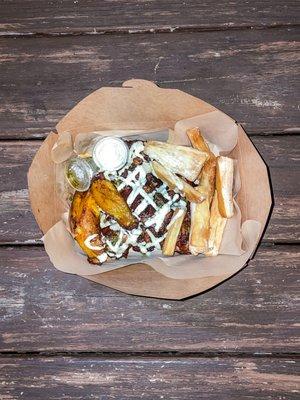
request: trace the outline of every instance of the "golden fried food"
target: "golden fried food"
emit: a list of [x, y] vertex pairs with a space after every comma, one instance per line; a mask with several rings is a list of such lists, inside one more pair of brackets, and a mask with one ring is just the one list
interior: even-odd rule
[[84, 200], [87, 195], [88, 195], [88, 191], [84, 192], [75, 192], [75, 193], [73, 197], [71, 206], [70, 211], [69, 220], [72, 232], [73, 231], [74, 231], [78, 222], [80, 217], [81, 217], [84, 204]]
[[211, 151], [207, 143], [203, 137], [199, 129], [200, 128], [191, 128], [187, 130], [187, 135], [189, 138], [193, 147], [203, 152], [208, 154], [210, 158], [214, 158], [215, 157], [213, 153]]
[[220, 214], [225, 218], [230, 218], [234, 215], [233, 200], [233, 183], [234, 163], [232, 159], [227, 157], [220, 156], [217, 159], [216, 186], [218, 194], [218, 201]]
[[207, 161], [204, 166], [201, 175], [200, 180], [200, 184], [198, 188], [202, 193], [203, 191], [208, 199], [209, 199], [210, 203], [211, 203], [214, 193], [215, 188], [216, 172], [216, 160], [215, 158]]
[[126, 258], [130, 251], [148, 255], [157, 250], [161, 250], [163, 255], [173, 257], [174, 253], [213, 256], [219, 253], [227, 218], [233, 215], [233, 201], [232, 194], [234, 161], [226, 157], [216, 157], [210, 149], [209, 144], [203, 137], [198, 128], [187, 129], [187, 135], [193, 147], [179, 146], [157, 141], [132, 141], [128, 143], [129, 152], [128, 161], [124, 168], [109, 172], [105, 171], [92, 180], [89, 190], [75, 193], [70, 210], [70, 224], [73, 236], [88, 257], [89, 262], [100, 265], [108, 258], [113, 259]]
[[191, 224], [189, 240], [189, 248], [191, 253], [195, 255], [206, 252], [208, 247], [210, 212], [210, 207], [215, 188], [216, 160], [215, 158], [210, 158], [205, 164], [201, 173], [200, 184], [198, 188], [207, 198], [200, 204], [191, 203]]
[[195, 181], [198, 177], [204, 163], [208, 157], [206, 153], [197, 150], [190, 147], [175, 145], [163, 142], [153, 141], [147, 141], [145, 145], [145, 152], [150, 158], [155, 160], [162, 164], [170, 171], [176, 174], [178, 174], [190, 181]]
[[199, 128], [192, 128], [187, 130], [187, 135], [189, 138], [193, 147], [207, 154], [209, 158], [205, 163], [203, 167], [199, 178], [200, 182], [197, 190], [201, 191], [207, 198], [200, 204], [191, 203], [191, 226], [189, 238], [189, 248], [191, 253], [195, 255], [206, 252], [208, 248], [208, 243], [210, 227], [209, 223], [210, 219], [210, 208], [212, 199], [215, 189], [216, 159], [202, 135]]
[[106, 213], [115, 219], [123, 228], [131, 230], [137, 226], [137, 219], [133, 215], [128, 205], [124, 199], [121, 195], [117, 190], [114, 184], [110, 181], [102, 179], [98, 179], [93, 182], [90, 189], [90, 192], [95, 200], [96, 204]]
[[167, 170], [164, 166], [154, 160], [152, 163], [152, 167], [157, 177], [167, 184], [170, 189], [178, 189], [181, 194], [187, 198], [191, 202], [199, 203], [203, 201], [205, 197], [201, 191], [198, 191], [184, 180], [180, 178], [173, 173]]
[[186, 214], [186, 210], [180, 209], [176, 209], [173, 216], [171, 221], [168, 227], [166, 238], [164, 240], [162, 248], [162, 253], [166, 256], [172, 256], [174, 253], [177, 241], [181, 228], [184, 219]]
[[219, 211], [218, 198], [218, 194], [216, 189], [212, 202], [211, 207], [210, 223], [210, 227], [208, 243], [208, 249], [205, 253], [206, 256], [214, 256], [218, 255], [223, 235], [227, 220], [226, 218], [223, 218]]
[[99, 258], [104, 252], [104, 246], [101, 240], [99, 222], [99, 217], [101, 210], [88, 190], [87, 192], [76, 192], [73, 199], [70, 211], [70, 226], [75, 239], [84, 252], [87, 254], [89, 262], [96, 264], [99, 264]]

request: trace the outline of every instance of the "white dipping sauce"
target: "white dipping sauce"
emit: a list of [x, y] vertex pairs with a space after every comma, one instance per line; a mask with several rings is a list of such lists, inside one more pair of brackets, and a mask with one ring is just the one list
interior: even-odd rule
[[115, 171], [120, 169], [127, 163], [129, 149], [122, 139], [115, 137], [105, 137], [97, 142], [93, 150], [93, 159], [96, 165], [103, 171]]

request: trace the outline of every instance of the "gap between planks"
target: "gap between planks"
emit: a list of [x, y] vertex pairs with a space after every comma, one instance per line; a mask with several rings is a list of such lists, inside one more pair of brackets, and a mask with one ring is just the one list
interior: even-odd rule
[[242, 359], [249, 358], [257, 358], [261, 359], [265, 358], [272, 359], [286, 358], [293, 359], [300, 359], [300, 353], [292, 352], [215, 352], [200, 352], [170, 351], [140, 351], [135, 352], [111, 351], [106, 352], [104, 351], [56, 351], [47, 352], [41, 351], [0, 351], [0, 357], [5, 358], [11, 358], [15, 357], [22, 358], [62, 357], [91, 358], [119, 359], [146, 358], [168, 359], [173, 358], [238, 358]]
[[244, 25], [232, 26], [228, 25], [218, 26], [199, 26], [193, 25], [171, 26], [166, 26], [156, 27], [152, 26], [140, 27], [139, 26], [135, 27], [105, 28], [97, 28], [89, 29], [89, 28], [78, 30], [71, 30], [67, 32], [58, 31], [56, 32], [37, 31], [33, 32], [22, 32], [8, 31], [0, 32], [0, 38], [24, 38], [31, 37], [29, 38], [54, 37], [83, 36], [96, 35], [110, 35], [143, 34], [151, 34], [162, 33], [171, 34], [175, 32], [178, 33], [191, 33], [225, 31], [267, 30], [269, 29], [292, 28], [297, 28], [300, 24], [292, 23], [276, 23], [271, 25]]

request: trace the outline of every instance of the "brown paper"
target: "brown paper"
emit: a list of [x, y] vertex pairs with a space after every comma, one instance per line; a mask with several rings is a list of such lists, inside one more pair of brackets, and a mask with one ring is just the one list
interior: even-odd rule
[[[68, 232], [68, 225], [59, 222], [46, 233], [43, 239], [46, 250], [54, 266], [61, 271], [81, 275], [92, 275], [114, 270], [135, 263], [145, 262], [160, 273], [174, 279], [183, 279], [188, 276], [195, 278], [205, 277], [210, 275], [217, 276], [220, 270], [214, 258], [198, 257], [175, 255], [171, 257], [163, 257], [160, 251], [152, 254], [149, 258], [139, 253], [130, 252], [128, 258], [117, 260], [110, 260], [102, 265], [91, 266], [83, 253]], [[211, 142], [216, 155], [221, 153], [226, 155], [236, 146], [238, 134], [238, 127], [229, 117], [219, 111], [213, 111], [209, 116], [205, 114], [177, 122], [172, 135], [172, 143], [190, 145], [187, 139], [186, 131], [189, 127], [198, 126], [201, 130], [205, 138]], [[253, 226], [252, 230], [257, 233], [251, 237], [252, 241], [247, 241], [247, 249], [244, 241], [244, 249], [242, 249], [243, 239], [241, 229], [241, 214], [237, 203], [235, 203], [235, 216], [227, 221], [220, 250], [220, 254], [224, 255], [239, 256], [253, 248], [259, 232], [258, 225], [252, 221], [247, 221], [249, 227]], [[74, 152], [78, 154], [89, 152], [90, 144], [100, 136], [118, 136], [131, 139], [147, 139], [167, 141], [168, 137], [168, 131], [148, 132], [138, 134], [129, 130], [121, 131], [110, 130], [76, 135], [74, 143]], [[59, 196], [65, 200], [69, 198], [73, 190], [67, 183], [64, 177], [64, 168], [62, 162], [60, 166], [56, 166], [56, 180], [59, 191]], [[224, 258], [224, 262], [218, 258], [222, 263], [222, 273], [230, 274], [238, 261]], [[65, 140], [54, 145], [54, 157], [61, 148], [66, 151]], [[235, 168], [235, 195], [240, 188], [238, 170]], [[67, 153], [73, 154], [73, 146], [70, 141]], [[65, 201], [67, 212], [70, 205]], [[66, 222], [69, 217], [65, 217]]]
[[[143, 264], [138, 264], [108, 272], [91, 275], [96, 267], [88, 265], [80, 274], [86, 276], [90, 279], [129, 293], [168, 298], [182, 298], [205, 290], [220, 282], [241, 269], [254, 251], [264, 226], [271, 204], [270, 191], [266, 167], [242, 129], [229, 117], [202, 101], [177, 90], [157, 88], [154, 84], [144, 81], [131, 81], [125, 84], [127, 88], [103, 88], [93, 93], [81, 102], [58, 124], [57, 129], [60, 135], [64, 132], [70, 132], [76, 141], [77, 134], [93, 131], [135, 129], [135, 130], [176, 129], [175, 137], [186, 143], [185, 135], [179, 135], [189, 126], [199, 126], [206, 139], [218, 146], [213, 150], [225, 154], [237, 144], [230, 156], [237, 159], [242, 185], [237, 197], [236, 216], [229, 222], [235, 224], [234, 228], [226, 226], [226, 230], [239, 232], [240, 223], [238, 206], [242, 213], [242, 229], [244, 251], [241, 255], [241, 234], [234, 238], [225, 234], [221, 252], [240, 255], [221, 255], [211, 258], [188, 256], [178, 256], [166, 259], [162, 257], [150, 260], [152, 268]], [[33, 210], [40, 226], [45, 232], [58, 221], [64, 208], [55, 193], [50, 204], [44, 207], [52, 214], [52, 218], [48, 217], [41, 204], [46, 195], [38, 192], [43, 174], [48, 177], [47, 188], [53, 191], [55, 186], [53, 166], [48, 143], [38, 153], [29, 172], [29, 186]], [[65, 262], [65, 248], [50, 255], [58, 267], [64, 269], [67, 265], [74, 273], [74, 259]], [[100, 268], [111, 269], [113, 264], [104, 264]], [[264, 189], [253, 194], [253, 187], [260, 187]], [[54, 145], [53, 134], [47, 140]], [[62, 242], [68, 247], [68, 238]], [[64, 226], [62, 221], [55, 229]], [[46, 238], [45, 247], [50, 252]], [[143, 258], [143, 262], [149, 263], [148, 259]], [[79, 256], [76, 247], [73, 251]], [[53, 207], [56, 203], [56, 208], [53, 214]], [[232, 130], [235, 134], [227, 135]], [[54, 229], [51, 234], [57, 235]]]

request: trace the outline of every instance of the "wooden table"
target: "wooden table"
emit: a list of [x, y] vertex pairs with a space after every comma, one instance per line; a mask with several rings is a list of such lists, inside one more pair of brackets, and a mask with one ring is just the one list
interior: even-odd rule
[[[119, 1], [87, 1], [3, 0], [1, 4], [0, 43], [0, 96], [0, 175], [1, 179], [0, 248], [1, 277], [0, 282], [1, 378], [0, 399], [294, 399], [299, 398], [299, 379], [297, 375], [298, 327], [296, 266], [299, 262], [299, 127], [299, 110], [297, 91], [298, 38], [296, 1], [234, 1], [230, 2], [185, 0]], [[275, 201], [273, 214], [263, 241], [255, 258], [246, 269], [212, 291], [183, 301], [169, 301], [129, 296], [76, 277], [60, 273], [51, 266], [40, 240], [41, 234], [30, 211], [26, 178], [27, 169], [42, 140], [64, 114], [91, 91], [106, 85], [115, 86], [132, 77], [153, 80], [163, 87], [179, 88], [212, 103], [242, 123], [270, 169]]]

